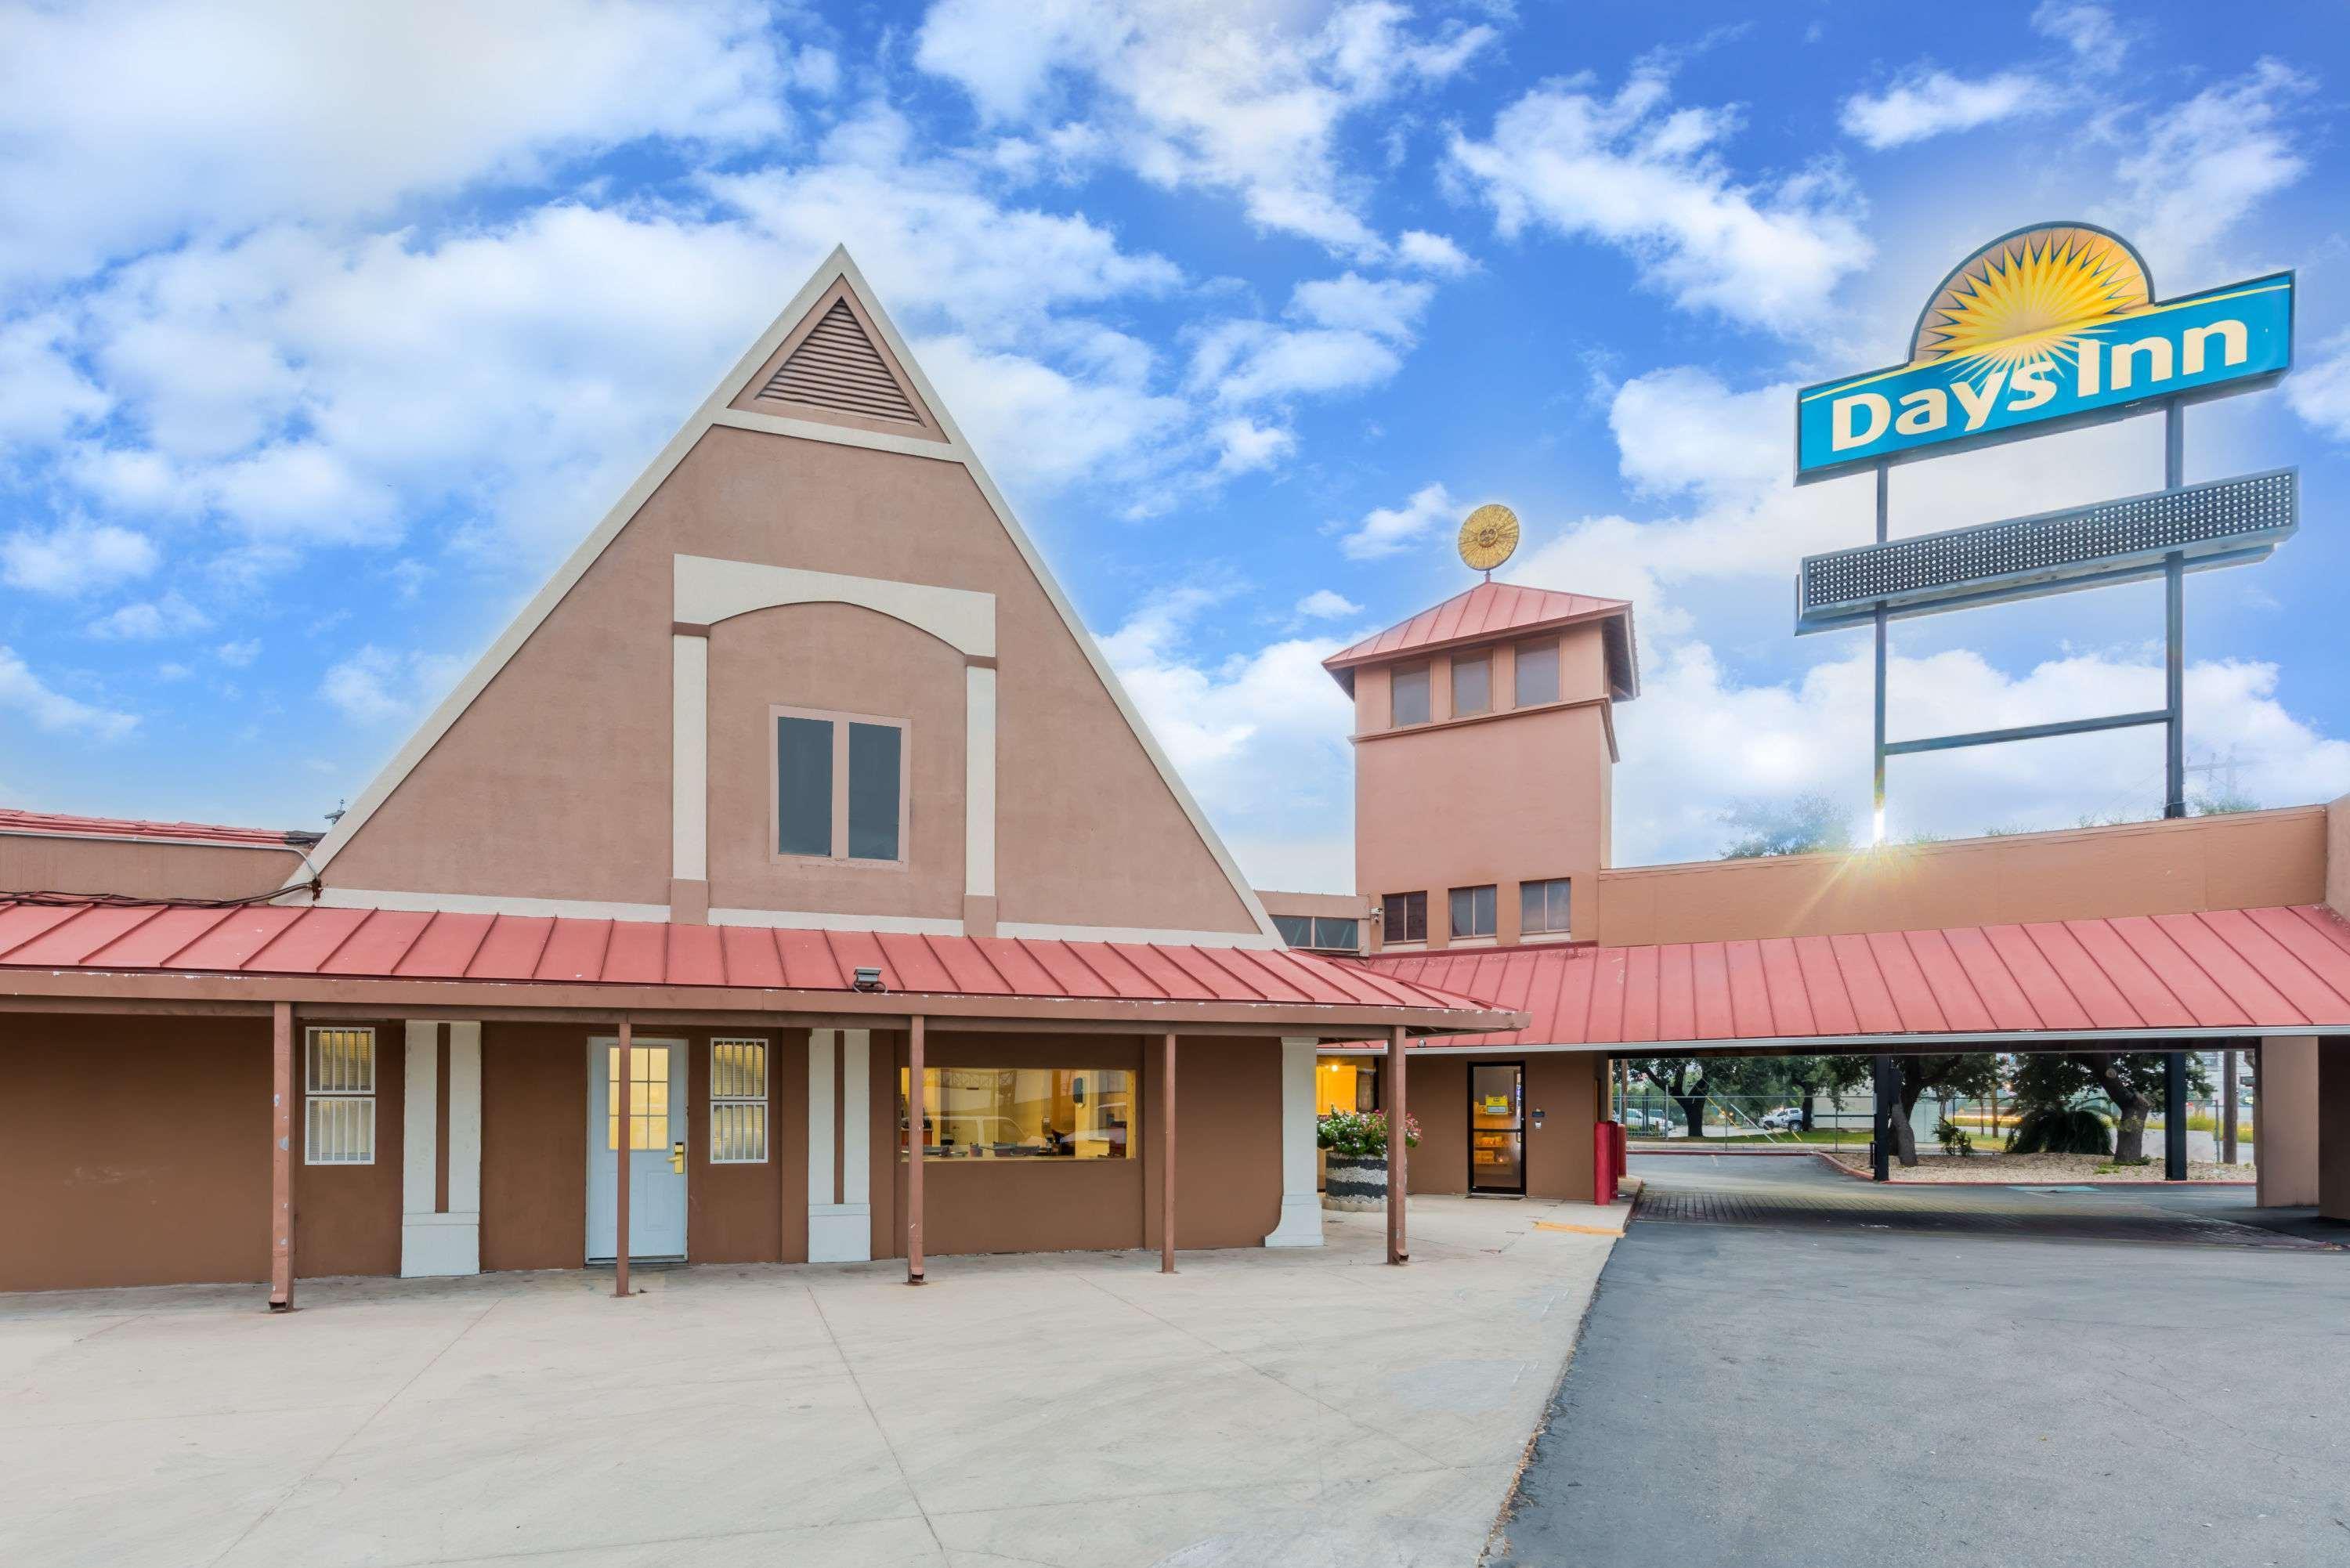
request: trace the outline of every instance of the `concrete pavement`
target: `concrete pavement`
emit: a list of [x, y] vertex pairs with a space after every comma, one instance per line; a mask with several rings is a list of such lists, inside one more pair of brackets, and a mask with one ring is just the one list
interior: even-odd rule
[[1381, 1216], [1329, 1214], [1325, 1251], [1185, 1252], [1170, 1279], [1144, 1253], [936, 1259], [930, 1286], [909, 1290], [896, 1264], [639, 1271], [644, 1294], [614, 1302], [608, 1272], [491, 1276], [460, 1282], [305, 1282], [300, 1313], [273, 1319], [249, 1286], [0, 1298], [0, 1561], [53, 1565], [536, 1563], [617, 1566], [787, 1560], [798, 1568], [901, 1564], [1458, 1565], [1474, 1563], [1567, 1354], [1612, 1240], [1546, 1225], [1617, 1226], [1623, 1209], [1429, 1199], [1413, 1201], [1413, 1264], [1384, 1268]]

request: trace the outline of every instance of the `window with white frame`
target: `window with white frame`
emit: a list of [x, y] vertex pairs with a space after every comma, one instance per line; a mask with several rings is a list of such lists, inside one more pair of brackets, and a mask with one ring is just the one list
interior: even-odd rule
[[767, 1159], [768, 1043], [764, 1038], [715, 1037], [711, 1041], [710, 1106], [710, 1158], [712, 1163], [763, 1163]]
[[774, 707], [770, 715], [775, 729], [773, 778], [773, 854], [777, 857], [823, 858], [834, 861], [902, 864], [907, 860], [909, 723], [902, 720]]
[[376, 1031], [371, 1027], [312, 1027], [307, 1030], [305, 1078], [306, 1163], [312, 1165], [369, 1165], [375, 1162], [377, 1064]]

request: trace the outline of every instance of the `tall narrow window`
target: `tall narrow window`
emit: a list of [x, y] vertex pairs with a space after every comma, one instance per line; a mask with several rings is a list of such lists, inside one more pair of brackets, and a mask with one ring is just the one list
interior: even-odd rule
[[1382, 941], [1388, 944], [1425, 941], [1426, 938], [1427, 894], [1423, 891], [1385, 895], [1382, 910]]
[[1455, 716], [1484, 713], [1490, 710], [1490, 656], [1482, 654], [1471, 657], [1455, 657], [1451, 662], [1452, 710]]
[[306, 1163], [312, 1165], [370, 1165], [375, 1160], [376, 1082], [376, 1033], [373, 1028], [312, 1027], [306, 1032]]
[[1521, 883], [1522, 934], [1570, 935], [1570, 878], [1541, 880]]
[[1519, 708], [1556, 701], [1559, 697], [1559, 645], [1555, 639], [1520, 645], [1515, 651], [1514, 702]]
[[1450, 898], [1450, 933], [1454, 938], [1493, 937], [1496, 928], [1496, 888], [1494, 884], [1451, 889]]
[[830, 857], [833, 852], [833, 723], [828, 720], [785, 715], [776, 719], [778, 852], [785, 855]]
[[1425, 723], [1430, 719], [1429, 667], [1423, 666], [1396, 670], [1391, 676], [1391, 726], [1398, 727]]
[[767, 1159], [768, 1108], [767, 1042], [762, 1038], [715, 1037], [711, 1041], [710, 1107], [711, 1123], [710, 1158], [712, 1163], [763, 1163]]
[[902, 865], [907, 857], [908, 725], [899, 720], [776, 708], [771, 713], [776, 728], [774, 772], [775, 853], [778, 856]]

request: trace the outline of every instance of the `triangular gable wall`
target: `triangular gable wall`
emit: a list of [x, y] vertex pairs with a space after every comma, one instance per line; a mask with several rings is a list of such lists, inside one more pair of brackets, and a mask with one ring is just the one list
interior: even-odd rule
[[[628, 529], [631, 522], [705, 440], [719, 441], [730, 429], [934, 460], [961, 469], [1017, 556], [1012, 570], [1041, 595], [1074, 647], [1115, 709], [1115, 720], [1139, 747], [1143, 780], [1156, 774], [1194, 836], [1211, 861], [1235, 903], [1235, 927], [1155, 931], [1149, 920], [1120, 928], [1124, 933], [1270, 946], [1279, 941], [1270, 919], [1148, 729], [1097, 646], [849, 258], [837, 248], [596, 527], [361, 794], [309, 859], [326, 902], [400, 904], [420, 908], [520, 909], [525, 912], [583, 912], [562, 899], [421, 893], [370, 898], [392, 844], [422, 842], [432, 833], [432, 812], [416, 797], [401, 809], [402, 825], [368, 854], [362, 887], [336, 873], [337, 863]], [[821, 408], [804, 395], [824, 386], [786, 373], [795, 355], [829, 323], [858, 328], [878, 362], [917, 418]], [[564, 809], [561, 801], [515, 801], [516, 826], [523, 831]], [[630, 904], [600, 911], [640, 919], [670, 917], [670, 909]], [[458, 781], [467, 791], [496, 791], [502, 781], [476, 771]], [[1147, 911], [1156, 900], [1148, 887], [1120, 891], [1132, 908]], [[761, 395], [781, 375], [800, 398], [775, 399]], [[847, 345], [837, 330], [830, 364], [838, 369]], [[819, 917], [810, 923], [855, 926], [858, 919]], [[667, 811], [665, 799], [643, 802], [647, 811]], [[299, 901], [304, 889], [287, 888], [287, 901]], [[1020, 766], [1049, 765], [1044, 759], [1024, 759]], [[802, 362], [811, 378], [819, 360]]]

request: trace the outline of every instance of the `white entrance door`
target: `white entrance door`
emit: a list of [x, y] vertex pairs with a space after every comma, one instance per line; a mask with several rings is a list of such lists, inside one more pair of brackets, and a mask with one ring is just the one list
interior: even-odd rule
[[607, 1262], [616, 1255], [617, 1167], [625, 1128], [630, 1182], [630, 1259], [682, 1259], [686, 1252], [686, 1048], [683, 1041], [636, 1039], [632, 1048], [629, 1115], [613, 1115], [619, 1061], [616, 1037], [592, 1039], [586, 1062], [588, 1075], [588, 1259]]

